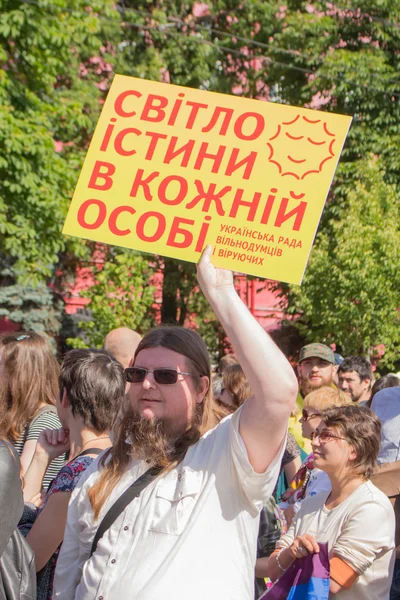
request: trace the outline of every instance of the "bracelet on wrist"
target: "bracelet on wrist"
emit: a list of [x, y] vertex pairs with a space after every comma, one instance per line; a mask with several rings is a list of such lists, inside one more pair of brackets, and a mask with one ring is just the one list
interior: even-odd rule
[[279, 568], [282, 572], [286, 572], [287, 568], [284, 568], [281, 563], [279, 559], [280, 556], [284, 549], [285, 548], [281, 548], [277, 554], [276, 555], [276, 561]]

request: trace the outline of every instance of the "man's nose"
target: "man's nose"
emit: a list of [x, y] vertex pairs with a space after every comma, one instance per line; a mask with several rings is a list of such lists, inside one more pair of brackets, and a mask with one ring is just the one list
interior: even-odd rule
[[152, 373], [147, 372], [145, 377], [143, 381], [143, 388], [146, 389], [152, 389], [156, 387], [156, 384], [154, 378], [154, 374]]

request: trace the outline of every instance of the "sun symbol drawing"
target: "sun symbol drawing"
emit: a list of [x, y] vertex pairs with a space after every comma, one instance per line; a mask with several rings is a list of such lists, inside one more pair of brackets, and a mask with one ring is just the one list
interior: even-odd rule
[[335, 154], [333, 149], [335, 141], [335, 134], [329, 131], [326, 123], [321, 119], [312, 120], [304, 116], [297, 115], [293, 120], [279, 124], [277, 130], [267, 144], [270, 152], [268, 160], [277, 166], [281, 176], [291, 176], [301, 181], [310, 175], [320, 173], [326, 163], [334, 158]]

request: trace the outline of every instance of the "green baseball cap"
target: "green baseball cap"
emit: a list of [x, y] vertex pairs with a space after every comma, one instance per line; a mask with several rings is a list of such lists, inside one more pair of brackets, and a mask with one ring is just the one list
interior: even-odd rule
[[301, 348], [298, 362], [299, 363], [305, 359], [314, 357], [323, 359], [332, 364], [335, 364], [335, 358], [332, 349], [325, 345], [321, 343], [311, 343]]

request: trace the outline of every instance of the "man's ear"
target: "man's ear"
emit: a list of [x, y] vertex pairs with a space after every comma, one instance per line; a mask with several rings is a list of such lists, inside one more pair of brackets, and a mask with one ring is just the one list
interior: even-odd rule
[[301, 365], [299, 362], [296, 366], [296, 370], [298, 378], [301, 378]]
[[205, 376], [201, 376], [200, 379], [198, 392], [199, 396], [198, 395], [197, 403], [199, 403], [203, 402], [205, 395], [206, 395], [210, 385], [210, 381], [209, 377]]

